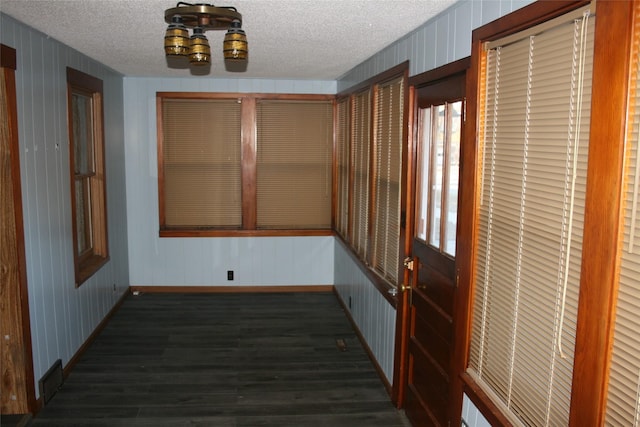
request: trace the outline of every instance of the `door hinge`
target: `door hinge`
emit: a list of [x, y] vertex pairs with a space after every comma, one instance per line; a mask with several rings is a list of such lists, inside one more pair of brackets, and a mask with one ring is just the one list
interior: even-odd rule
[[405, 269], [406, 267], [409, 271], [413, 271], [414, 267], [414, 262], [413, 258], [409, 257], [406, 257], [403, 262]]

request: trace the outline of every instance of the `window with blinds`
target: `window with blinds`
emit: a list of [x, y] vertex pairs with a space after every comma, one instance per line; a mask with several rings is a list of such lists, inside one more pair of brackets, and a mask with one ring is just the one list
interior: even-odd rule
[[337, 102], [336, 107], [336, 122], [335, 126], [336, 130], [336, 203], [335, 226], [337, 232], [341, 235], [346, 238], [348, 230], [349, 196], [349, 163], [350, 159], [349, 152], [350, 148], [349, 139], [349, 98], [345, 97]]
[[468, 373], [516, 425], [555, 426], [568, 424], [578, 299], [590, 113], [590, 92], [595, 18], [584, 8], [520, 33], [488, 44], [482, 74], [480, 126], [480, 200], [476, 247], [473, 316]]
[[356, 251], [363, 259], [367, 260], [369, 215], [369, 193], [371, 138], [371, 89], [352, 95], [351, 124], [351, 166], [353, 175], [351, 205], [350, 212], [352, 223], [351, 237], [350, 241]]
[[167, 227], [225, 227], [240, 228], [242, 224], [241, 177], [241, 124], [240, 119], [241, 105], [237, 99], [178, 99], [164, 98], [162, 104], [163, 135], [161, 159], [162, 163], [164, 223]]
[[294, 229], [306, 228], [323, 229], [331, 229], [333, 108], [332, 101], [314, 101], [260, 100], [257, 105], [257, 228]]
[[331, 216], [333, 181], [333, 131], [334, 97], [329, 95], [203, 94], [158, 92], [157, 96], [158, 120], [158, 178], [160, 213], [160, 236], [302, 235], [331, 235]]
[[609, 378], [608, 394], [605, 421], [606, 426], [640, 426], [640, 319], [638, 315], [640, 311], [640, 157], [639, 153], [640, 117], [640, 92], [639, 88], [640, 74], [640, 8], [635, 6], [634, 49], [631, 72], [633, 81], [630, 86], [629, 107], [624, 173], [623, 199], [623, 218], [624, 223], [621, 247], [621, 260], [613, 348]]
[[372, 264], [375, 270], [385, 278], [396, 284], [398, 280], [401, 188], [404, 98], [404, 78], [400, 77], [378, 86], [375, 99], [374, 195], [373, 246]]

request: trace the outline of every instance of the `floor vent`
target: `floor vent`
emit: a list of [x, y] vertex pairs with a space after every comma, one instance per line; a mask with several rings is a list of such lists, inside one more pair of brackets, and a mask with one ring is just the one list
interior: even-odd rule
[[345, 340], [340, 338], [338, 339], [336, 339], [336, 345], [339, 350], [343, 352], [347, 351], [347, 345]]
[[43, 399], [43, 403], [46, 405], [56, 393], [63, 383], [63, 372], [61, 359], [58, 359], [40, 379], [39, 384], [40, 395]]

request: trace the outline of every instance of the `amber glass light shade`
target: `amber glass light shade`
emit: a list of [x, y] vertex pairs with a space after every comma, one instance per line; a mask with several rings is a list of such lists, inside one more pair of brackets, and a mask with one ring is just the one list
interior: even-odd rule
[[227, 60], [240, 61], [247, 60], [248, 54], [248, 44], [245, 32], [241, 28], [241, 23], [238, 19], [232, 21], [230, 27], [225, 36], [223, 44], [223, 49], [224, 59]]
[[189, 62], [193, 65], [209, 65], [211, 53], [209, 43], [201, 27], [195, 27], [190, 40]]
[[183, 25], [181, 16], [177, 15], [174, 16], [165, 33], [164, 44], [165, 54], [168, 56], [187, 56], [189, 53], [189, 36], [187, 28]]

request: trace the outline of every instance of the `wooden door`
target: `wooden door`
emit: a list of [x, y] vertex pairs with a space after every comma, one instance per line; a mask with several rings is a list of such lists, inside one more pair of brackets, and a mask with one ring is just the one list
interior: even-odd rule
[[0, 397], [0, 414], [18, 414], [35, 412], [36, 406], [33, 374], [24, 245], [17, 131], [15, 77], [16, 55], [15, 50], [4, 45], [0, 45], [0, 211], [0, 312], [0, 335], [2, 339], [0, 343], [0, 362], [2, 381]]
[[435, 72], [436, 80], [414, 86], [414, 161], [411, 167], [411, 188], [415, 188], [410, 242], [412, 257], [406, 260], [410, 281], [408, 304], [406, 351], [407, 358], [404, 397], [404, 409], [414, 426], [451, 426], [459, 417], [452, 380], [455, 374], [452, 351], [454, 347], [454, 302], [456, 286], [456, 238], [460, 167], [460, 146], [464, 124], [465, 62], [455, 65], [464, 69], [451, 76], [442, 77], [442, 72]]

